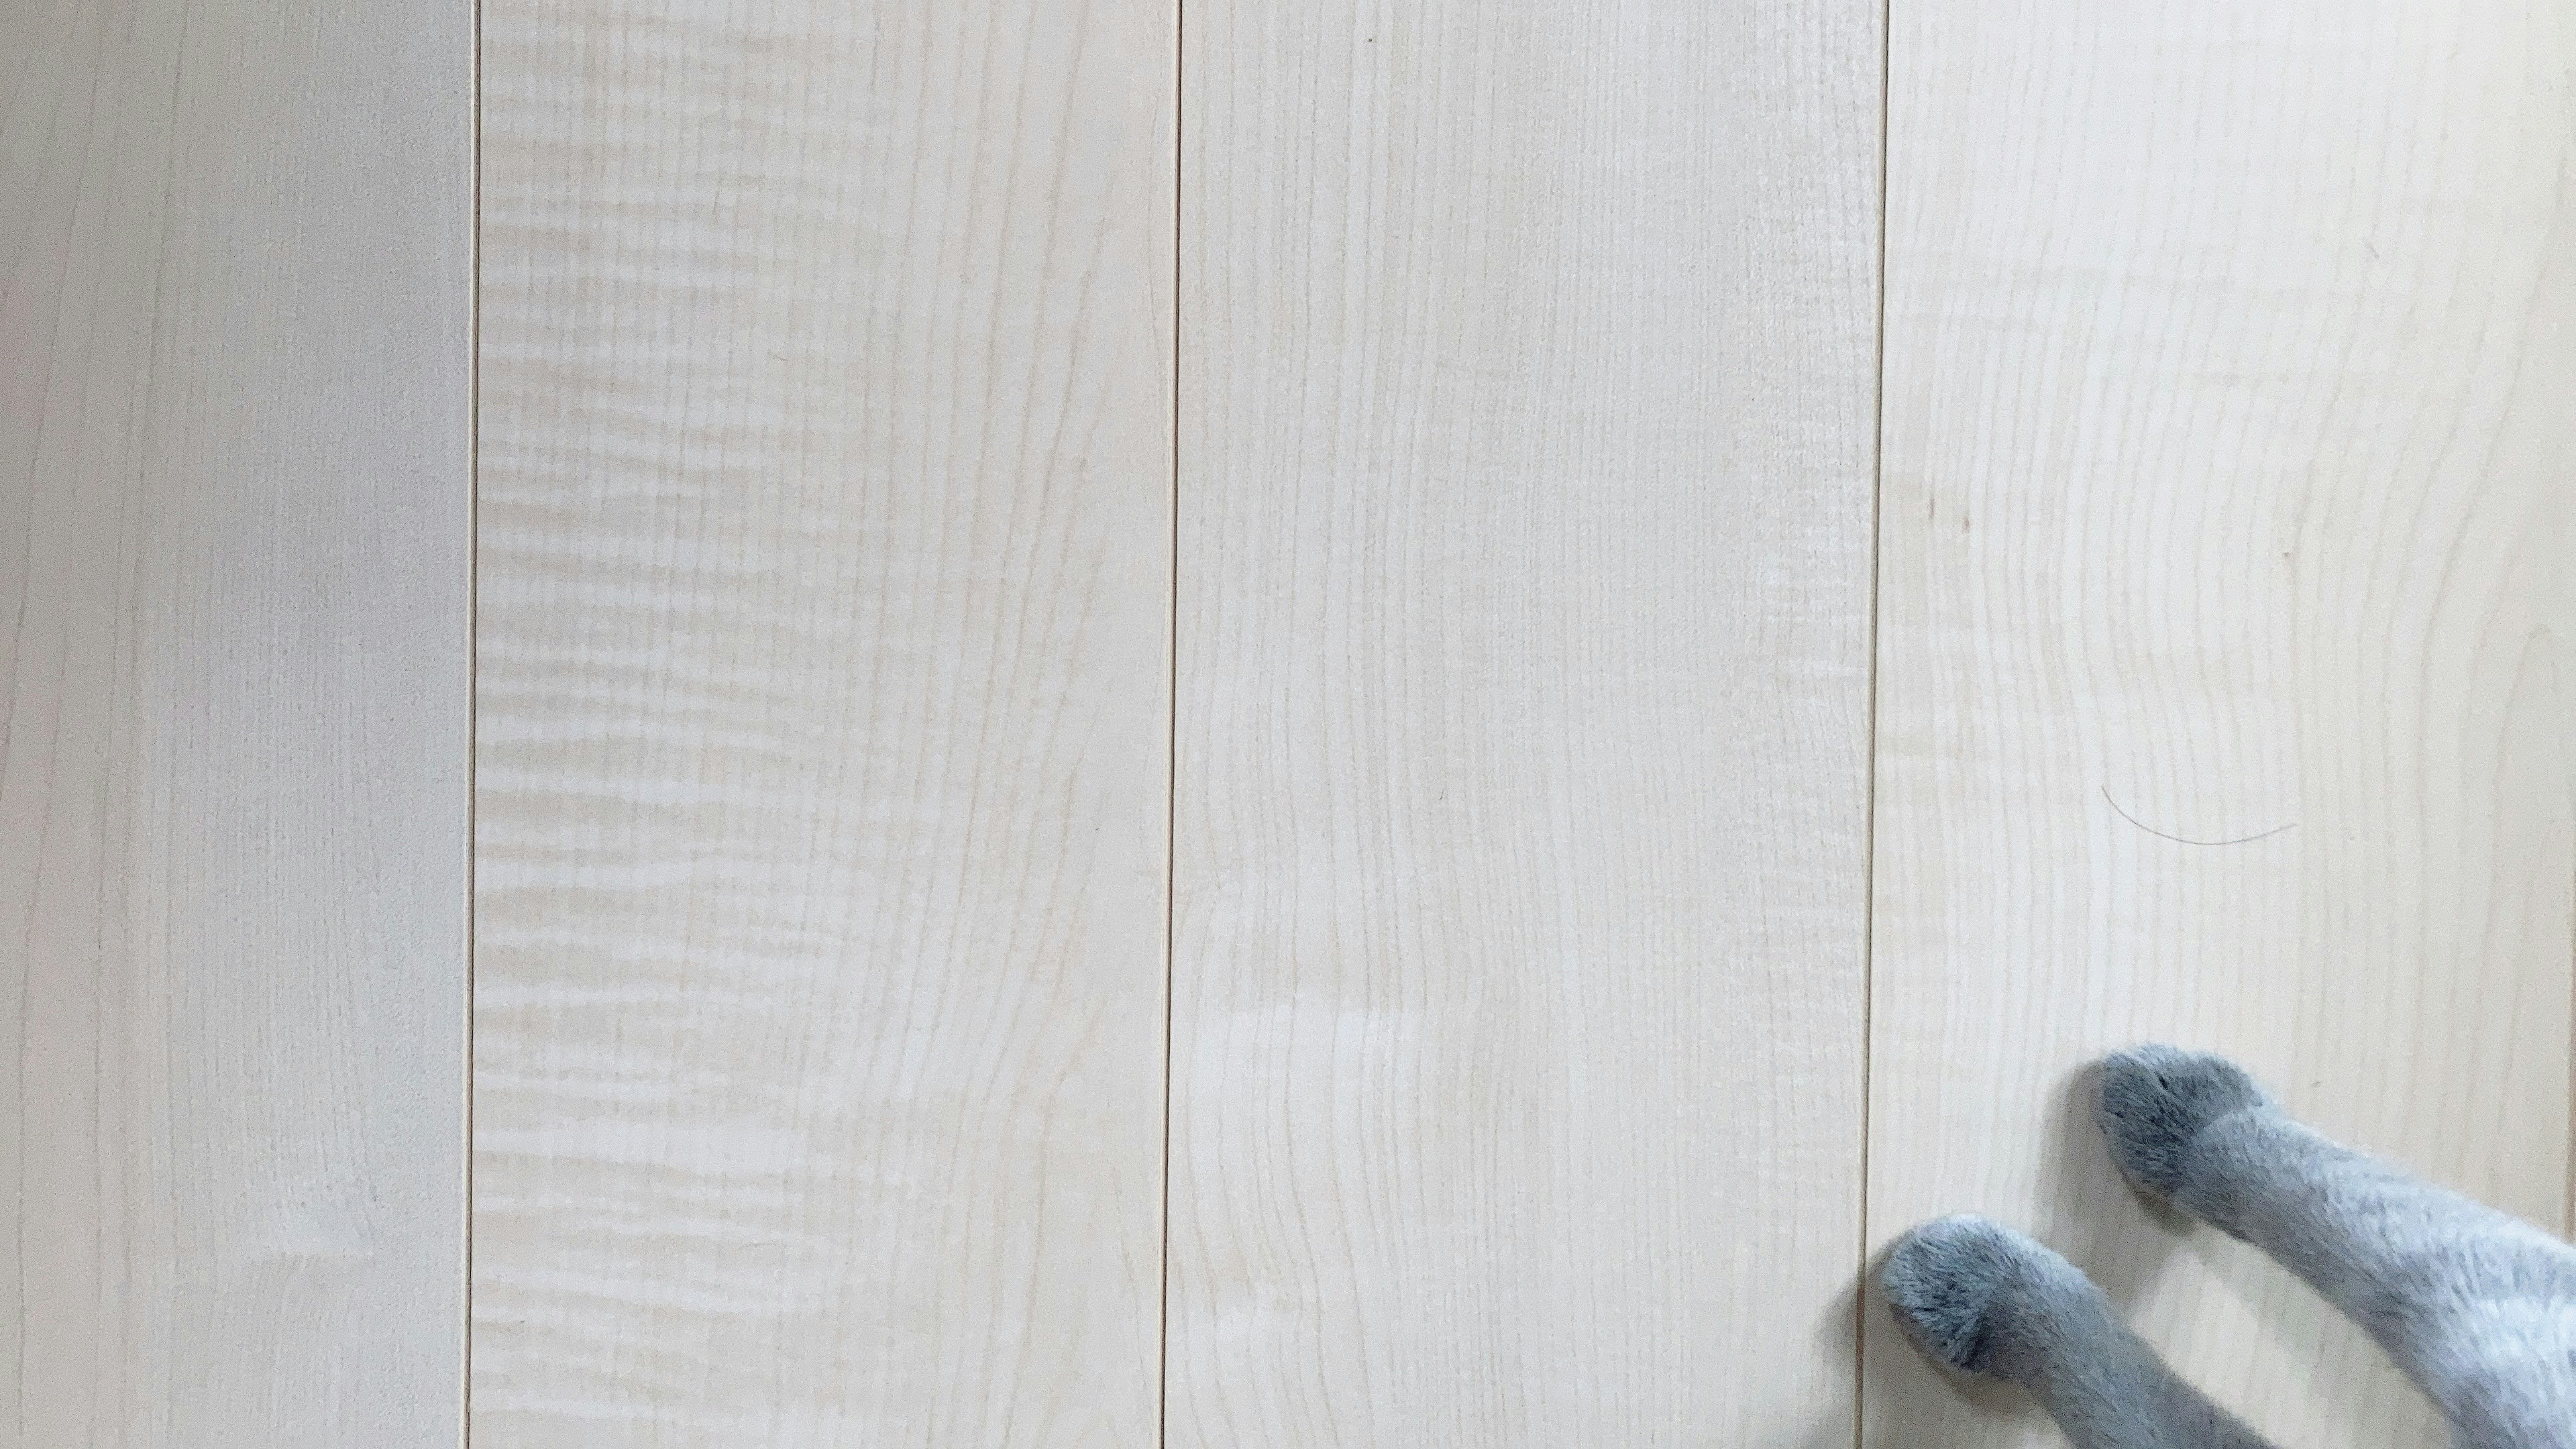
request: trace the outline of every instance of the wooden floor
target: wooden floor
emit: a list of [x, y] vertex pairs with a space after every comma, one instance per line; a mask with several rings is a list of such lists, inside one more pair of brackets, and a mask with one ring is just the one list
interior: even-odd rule
[[2142, 1037], [2232, 1051], [2321, 1126], [2566, 1231], [2576, 886], [2576, 12], [2490, 0], [1537, 4], [1131, 0], [493, 0], [470, 10], [284, 0], [253, 17], [167, 0], [0, 0], [0, 151], [0, 1138], [15, 1251], [0, 1253], [0, 1442], [31, 1446], [904, 1449], [2010, 1446], [2053, 1439], [2026, 1404], [1935, 1378], [1856, 1291], [1874, 1249], [1925, 1215], [1978, 1209], [2030, 1227], [2089, 1269], [2186, 1371], [2294, 1449], [2425, 1444], [2433, 1421], [2367, 1343], [2262, 1260], [2149, 1213], [2115, 1180], [2075, 1105], [2085, 1061]]

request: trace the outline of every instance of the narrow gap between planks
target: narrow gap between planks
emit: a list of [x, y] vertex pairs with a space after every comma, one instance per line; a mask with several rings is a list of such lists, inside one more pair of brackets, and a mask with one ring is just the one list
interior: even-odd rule
[[1858, 1239], [1855, 1263], [1856, 1291], [1853, 1325], [1853, 1449], [1864, 1449], [1866, 1434], [1866, 1353], [1869, 1294], [1867, 1282], [1871, 1236], [1870, 1201], [1875, 1042], [1874, 1019], [1877, 838], [1879, 821], [1879, 726], [1881, 679], [1881, 593], [1886, 465], [1887, 311], [1891, 181], [1893, 0], [1882, 0], [1880, 11], [1880, 72], [1875, 286], [1875, 385], [1873, 398], [1863, 823], [1860, 1122], [1858, 1173]]
[[1168, 556], [1165, 911], [1164, 938], [1163, 1100], [1155, 1442], [1158, 1449], [1168, 1446], [1171, 1262], [1176, 917], [1181, 531], [1181, 473], [1183, 177], [1182, 132], [1185, 71], [1185, 0], [1173, 0], [1172, 63], [1172, 291], [1170, 395], [1170, 475]]
[[484, 12], [479, 0], [469, 8], [467, 119], [468, 196], [466, 369], [467, 377], [465, 540], [465, 756], [462, 1046], [461, 1189], [459, 1445], [472, 1449], [475, 1133], [479, 755], [480, 565], [479, 548], [482, 286]]

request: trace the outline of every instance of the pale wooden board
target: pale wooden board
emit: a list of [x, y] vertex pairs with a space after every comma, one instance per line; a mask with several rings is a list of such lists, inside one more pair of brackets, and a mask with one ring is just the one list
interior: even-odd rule
[[1867, 664], [1880, 57], [1874, 7], [1339, 4], [1191, 8], [1185, 28], [1175, 1035], [1169, 1441], [1171, 1446], [1848, 1445], [1860, 1215]]
[[0, 1], [0, 1065], [0, 1443], [97, 1449], [455, 1445], [462, 1421], [472, 16], [457, 6]]
[[1174, 27], [1167, 3], [504, 3], [486, 12], [473, 1421], [478, 1444], [503, 1445], [1129, 1446], [1150, 1442], [1156, 1409], [1166, 897]]
[[[2115, 1179], [2072, 1097], [2071, 1072], [2109, 1046], [2160, 1037], [2238, 1054], [2319, 1126], [2548, 1224], [2560, 1223], [2567, 1177], [2571, 920], [2576, 920], [2576, 637], [2568, 630], [2576, 377], [2576, 16], [2559, 7], [2452, 0], [2067, 6], [2034, 0], [1901, 0], [1893, 18], [1870, 1230], [1880, 1243], [1926, 1215], [1976, 1209], [2034, 1229], [2094, 1273], [2189, 1374], [2290, 1446], [2440, 1443], [2429, 1414], [2361, 1337], [2248, 1251], [2150, 1219]], [[2006, 1395], [1964, 1404], [1872, 1313], [1865, 1441], [1923, 1446], [2052, 1442]]]

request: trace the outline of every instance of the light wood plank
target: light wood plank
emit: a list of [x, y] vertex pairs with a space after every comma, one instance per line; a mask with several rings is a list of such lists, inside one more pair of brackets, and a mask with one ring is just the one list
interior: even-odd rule
[[9, 1247], [0, 1264], [0, 1442], [30, 1446], [454, 1446], [462, 1419], [472, 43], [467, 10], [293, 1], [232, 8], [153, 0], [0, 2], [0, 749], [0, 1142]]
[[[1871, 1229], [1880, 1242], [1928, 1214], [1977, 1209], [2033, 1228], [2092, 1271], [2194, 1378], [2290, 1445], [2423, 1445], [2440, 1432], [2362, 1337], [2243, 1249], [2150, 1220], [2118, 1183], [2069, 1093], [2077, 1064], [2130, 1039], [2169, 1038], [2240, 1055], [2322, 1127], [2547, 1224], [2562, 1216], [2568, 1172], [2570, 949], [2576, 906], [2576, 632], [2569, 629], [2576, 388], [2576, 15], [2498, 0], [2065, 5], [2032, 0], [1906, 0], [1894, 6]], [[1932, 1446], [2050, 1442], [2031, 1414], [1960, 1402], [1872, 1315], [1870, 1439]]]
[[1156, 1410], [1167, 802], [1173, 27], [1168, 1], [499, 3], [487, 13], [474, 1428], [491, 1445], [1140, 1446]]
[[1848, 1445], [1860, 1222], [1863, 858], [1880, 53], [1874, 7], [1341, 4], [1191, 7], [1186, 25], [1175, 1062], [1169, 1442], [1177, 1446]]

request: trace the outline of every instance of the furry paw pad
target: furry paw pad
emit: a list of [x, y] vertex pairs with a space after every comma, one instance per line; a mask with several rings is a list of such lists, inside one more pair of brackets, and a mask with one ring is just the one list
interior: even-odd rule
[[2122, 1172], [2133, 1184], [2160, 1197], [2172, 1198], [2182, 1186], [2189, 1145], [2212, 1123], [2239, 1111], [2269, 1106], [2269, 1099], [2245, 1072], [2224, 1058], [2162, 1046], [2145, 1046], [2113, 1055], [2101, 1067], [2096, 1119]]
[[1995, 1374], [2000, 1341], [2010, 1333], [2014, 1299], [2025, 1284], [2043, 1274], [2053, 1254], [2032, 1239], [1981, 1217], [1952, 1216], [1917, 1226], [1896, 1243], [1880, 1269], [1879, 1284], [1898, 1322], [1923, 1352], [1949, 1367], [1973, 1374]]

